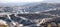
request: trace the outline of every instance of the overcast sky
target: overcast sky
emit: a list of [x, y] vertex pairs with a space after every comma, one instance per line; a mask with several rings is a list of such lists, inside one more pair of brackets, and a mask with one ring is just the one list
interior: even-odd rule
[[0, 0], [0, 3], [13, 3], [11, 2], [16, 3], [27, 2], [40, 2], [44, 0]]
[[28, 2], [40, 2], [44, 1], [49, 2], [60, 2], [60, 0], [0, 0], [0, 3], [17, 3]]

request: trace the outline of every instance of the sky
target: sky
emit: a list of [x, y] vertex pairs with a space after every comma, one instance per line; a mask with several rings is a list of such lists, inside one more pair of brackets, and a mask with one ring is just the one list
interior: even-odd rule
[[21, 3], [28, 2], [26, 3], [33, 2], [43, 2], [41, 1], [50, 2], [60, 2], [60, 0], [0, 0], [0, 3]]
[[0, 0], [0, 3], [16, 3], [27, 2], [40, 2], [44, 0]]

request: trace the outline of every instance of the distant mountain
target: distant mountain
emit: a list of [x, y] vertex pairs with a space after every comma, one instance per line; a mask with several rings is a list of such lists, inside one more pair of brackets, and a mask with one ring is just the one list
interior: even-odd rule
[[51, 3], [60, 3], [60, 0], [45, 0], [42, 2]]
[[42, 12], [41, 11], [49, 10], [50, 9], [59, 8], [60, 7], [60, 3], [39, 3], [35, 4], [36, 5], [32, 4], [30, 6], [30, 3], [27, 7], [26, 5], [26, 11], [34, 12], [38, 11]]
[[[10, 6], [11, 4], [9, 4], [8, 6], [5, 7], [0, 7], [3, 8], [4, 11], [6, 11], [6, 12], [14, 12], [14, 11], [16, 12], [17, 11], [20, 12], [21, 9], [24, 12], [25, 11], [25, 12], [43, 12], [47, 10], [48, 11], [48, 10], [53, 10], [57, 8], [60, 8], [60, 3], [28, 3], [24, 5], [17, 5], [15, 6], [15, 3], [14, 6]], [[12, 4], [13, 5], [13, 4]], [[9, 6], [9, 7], [8, 7]], [[14, 9], [13, 9], [14, 8]]]

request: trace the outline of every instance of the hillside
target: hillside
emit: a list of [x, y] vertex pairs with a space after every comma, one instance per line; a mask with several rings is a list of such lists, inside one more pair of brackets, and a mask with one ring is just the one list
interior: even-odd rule
[[[44, 26], [44, 25], [47, 25], [47, 24], [53, 24], [53, 25], [57, 25], [58, 23], [60, 23], [60, 3], [42, 3], [32, 6], [31, 5], [33, 5], [32, 3], [30, 6], [29, 5], [25, 5], [25, 6], [13, 6], [13, 7], [8, 7], [6, 6], [6, 7], [0, 7], [0, 22], [1, 20], [5, 21], [7, 25], [10, 26], [10, 23], [11, 25], [13, 24], [13, 25], [18, 23], [18, 25], [23, 24], [23, 27], [28, 26], [28, 27], [31, 27], [31, 26], [34, 27], [37, 26], [37, 23], [38, 25]], [[29, 13], [25, 13], [25, 12], [29, 12]], [[38, 12], [38, 13], [35, 13], [35, 12]], [[17, 14], [18, 11], [18, 14]], [[21, 13], [21, 12], [23, 12]], [[54, 24], [54, 23], [56, 23]], [[35, 4], [35, 3], [34, 3]], [[52, 23], [53, 22], [53, 23]], [[16, 25], [15, 26], [16, 26]], [[19, 27], [20, 27], [20, 26]]]

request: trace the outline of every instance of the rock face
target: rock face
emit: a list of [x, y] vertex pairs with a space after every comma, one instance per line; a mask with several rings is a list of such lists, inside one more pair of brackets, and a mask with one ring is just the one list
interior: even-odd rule
[[8, 27], [8, 25], [6, 21], [2, 20], [0, 20], [0, 27]]
[[[45, 13], [38, 13], [38, 14], [16, 14], [16, 15], [14, 14], [9, 15], [9, 17], [6, 15], [6, 16], [2, 16], [2, 17], [0, 17], [1, 20], [0, 21], [3, 20], [3, 23], [4, 21], [7, 23], [7, 25], [12, 24], [14, 26], [17, 24], [15, 22], [17, 22], [20, 25], [20, 24], [23, 24], [23, 26], [30, 26], [30, 25], [33, 26], [34, 25], [36, 26], [36, 24], [39, 24], [40, 22], [42, 24], [44, 23], [45, 24], [46, 22], [55, 22], [55, 23], [59, 23], [60, 20], [60, 17], [54, 16], [53, 15], [49, 15], [48, 13], [46, 14]], [[39, 19], [39, 22], [36, 22]], [[43, 20], [43, 22], [42, 23], [41, 22]], [[44, 21], [43, 19], [45, 19]], [[58, 18], [56, 19], [56, 18]], [[34, 20], [36, 20], [34, 21]], [[10, 17], [10, 18], [9, 17]], [[44, 22], [45, 22], [45, 23]]]
[[5, 21], [1, 20], [0, 21], [0, 25], [7, 25], [7, 23]]

